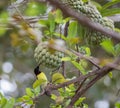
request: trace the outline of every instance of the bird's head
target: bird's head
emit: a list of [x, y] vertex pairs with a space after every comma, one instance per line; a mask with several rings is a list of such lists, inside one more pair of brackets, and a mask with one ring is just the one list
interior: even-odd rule
[[37, 66], [34, 70], [34, 72], [36, 76], [40, 73], [42, 72], [39, 70], [39, 66]]

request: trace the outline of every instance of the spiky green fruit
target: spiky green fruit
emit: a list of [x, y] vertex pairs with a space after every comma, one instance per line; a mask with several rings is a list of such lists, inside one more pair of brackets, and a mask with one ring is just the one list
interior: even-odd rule
[[62, 61], [61, 60], [61, 59], [64, 55], [64, 53], [57, 51], [48, 47], [46, 43], [47, 42], [42, 42], [44, 43], [39, 43], [37, 47], [35, 49], [34, 53], [34, 57], [36, 61], [39, 65], [44, 66], [50, 68], [56, 68], [60, 66]]
[[[85, 35], [86, 39], [86, 42], [89, 44], [96, 44], [96, 45], [102, 42], [103, 40], [108, 39], [108, 37], [100, 32], [96, 31], [97, 30], [88, 29], [86, 33], [86, 37]], [[114, 29], [114, 25], [113, 21], [105, 17], [103, 18], [102, 19], [102, 20], [101, 24], [105, 27], [109, 29]]]
[[[62, 2], [66, 4], [81, 14], [85, 15], [86, 16], [92, 20], [92, 21], [100, 24], [104, 26], [105, 27], [109, 28], [110, 29], [114, 29], [114, 25], [113, 21], [105, 17], [102, 17], [102, 16], [95, 6], [89, 2], [87, 3], [85, 3], [81, 0], [62, 0]], [[94, 30], [88, 29], [86, 29], [86, 32], [84, 36], [86, 41], [88, 42], [86, 43], [93, 44], [99, 44], [99, 43], [107, 38], [107, 36], [102, 34], [102, 33], [99, 32]]]

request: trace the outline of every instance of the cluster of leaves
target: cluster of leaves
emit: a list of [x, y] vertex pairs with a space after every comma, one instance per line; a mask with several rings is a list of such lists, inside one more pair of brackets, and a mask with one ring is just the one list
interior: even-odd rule
[[[26, 88], [26, 90], [25, 95], [24, 95], [16, 100], [16, 103], [18, 104], [15, 104], [15, 99], [13, 98], [9, 99], [9, 100], [10, 104], [11, 102], [10, 100], [14, 100], [13, 103], [14, 101], [14, 103], [10, 105], [12, 106], [10, 108], [14, 107], [19, 108], [27, 106], [31, 107], [35, 106], [38, 101], [39, 97], [43, 91], [45, 89], [43, 88], [40, 88], [40, 86], [42, 87], [42, 86], [45, 82], [44, 80], [36, 80], [33, 84], [33, 88]], [[68, 106], [70, 102], [70, 98], [74, 96], [76, 90], [76, 86], [74, 84], [70, 84], [70, 85], [64, 88], [62, 88], [58, 89], [57, 94], [56, 93], [52, 93], [50, 96], [51, 99], [55, 102], [50, 104], [50, 108], [64, 108]], [[56, 85], [58, 84], [62, 84], [61, 83], [69, 81], [71, 79], [65, 79], [63, 75], [57, 72], [52, 75], [52, 82], [48, 82]], [[81, 107], [88, 108], [88, 105], [82, 102], [87, 98], [83, 97], [80, 97], [76, 102], [74, 106], [74, 108], [75, 108]], [[3, 107], [4, 104], [4, 106], [6, 105], [7, 107], [7, 102], [6, 104], [7, 99], [1, 95], [2, 96], [1, 103]], [[48, 80], [45, 81], [47, 82]], [[37, 81], [37, 83], [35, 82]], [[7, 108], [6, 106], [5, 108]]]
[[[83, 41], [83, 34], [85, 33], [85, 29], [76, 21], [69, 17], [65, 18], [63, 17], [62, 12], [58, 9], [48, 13], [47, 19], [41, 19], [37, 22], [42, 26], [43, 39], [44, 41], [50, 39], [60, 38], [64, 40], [65, 41], [68, 48], [69, 49], [76, 50], [79, 54], [79, 52], [83, 54], [84, 54], [85, 57], [89, 57], [92, 55], [90, 47], [83, 45], [82, 47]], [[66, 87], [62, 88], [61, 88], [57, 91], [59, 95], [53, 94], [51, 94], [51, 99], [54, 100], [54, 103], [51, 103], [50, 107], [53, 108], [62, 108], [68, 106], [70, 102], [71, 97], [73, 97], [75, 93], [77, 87], [73, 84], [70, 85]], [[43, 83], [48, 83], [49, 81], [45, 80], [47, 81], [40, 80], [42, 81], [35, 80], [37, 81], [33, 84], [33, 88], [26, 88], [26, 94], [20, 98], [16, 100], [17, 105], [15, 106], [19, 108], [19, 107], [28, 105], [33, 106], [36, 104], [36, 100], [39, 96], [42, 90], [40, 87]], [[11, 37], [12, 41], [11, 42], [13, 46], [20, 46], [25, 52], [28, 47], [29, 47], [29, 43], [28, 38], [33, 40], [35, 40], [35, 35], [32, 29], [26, 24], [24, 20], [22, 20], [22, 25], [21, 23], [22, 28], [21, 30], [27, 33], [24, 34], [26, 37], [27, 34], [27, 38], [22, 36], [23, 34], [22, 34], [18, 33], [19, 30], [13, 29], [17, 32], [12, 33], [11, 32]], [[65, 62], [67, 61], [72, 63], [75, 67], [82, 75], [86, 75], [90, 70], [87, 69], [88, 65], [88, 63], [85, 59], [81, 59], [79, 60], [78, 56], [71, 52], [69, 52], [67, 56], [61, 59]], [[25, 15], [32, 16], [43, 14], [46, 12], [47, 6], [42, 4], [39, 4], [35, 2], [31, 2], [28, 6], [25, 12]], [[112, 41], [108, 39], [104, 41], [100, 44], [104, 50], [114, 57], [115, 57], [119, 56], [120, 52], [120, 44], [118, 44], [114, 45]], [[116, 4], [120, 2], [119, 0], [113, 0], [103, 6], [99, 6], [99, 10], [103, 16], [107, 16], [112, 15], [119, 13], [120, 13], [119, 8], [113, 9], [109, 9], [109, 7]], [[0, 101], [1, 107], [6, 108], [12, 108], [15, 104], [15, 99], [13, 98], [7, 99], [2, 95], [0, 95]], [[52, 82], [49, 83], [51, 83], [56, 85], [59, 84], [63, 83], [70, 80], [65, 79], [63, 75], [59, 73], [55, 73], [52, 77]], [[85, 97], [81, 97], [75, 102], [74, 107], [75, 108], [81, 107], [88, 108], [88, 105], [83, 102], [86, 98]], [[0, 18], [4, 18], [3, 22], [7, 22], [6, 18], [8, 18], [7, 14], [3, 12], [0, 16]], [[68, 29], [64, 30], [61, 28], [67, 23], [69, 23]], [[0, 30], [0, 35], [5, 33], [5, 29], [4, 28], [1, 32]], [[120, 108], [120, 103], [116, 103], [116, 108]], [[63, 32], [64, 32], [67, 31], [67, 35], [65, 36]], [[108, 61], [103, 64], [106, 65], [109, 61], [108, 59]], [[84, 3], [88, 1], [84, 0]], [[94, 4], [96, 3], [98, 7], [98, 5], [95, 1]]]
[[113, 43], [111, 40], [106, 40], [102, 42], [101, 45], [105, 51], [112, 55], [116, 57], [119, 56], [120, 52], [120, 44], [119, 43], [115, 45]]
[[102, 16], [111, 16], [117, 14], [119, 14], [120, 12], [120, 8], [109, 8], [112, 6], [119, 3], [120, 1], [118, 0], [111, 0], [111, 1], [107, 3], [102, 6], [100, 6], [99, 11], [101, 12]]
[[36, 87], [35, 89], [27, 88], [26, 89], [26, 94], [23, 96], [17, 99], [17, 101], [15, 101], [19, 104], [16, 104], [16, 107], [20, 108], [19, 107], [21, 108], [21, 106], [25, 106], [23, 107], [28, 106], [34, 106], [36, 101], [36, 97], [40, 94], [40, 87]]
[[[58, 92], [59, 96], [58, 96], [54, 94], [51, 95], [51, 100], [52, 98], [55, 102], [56, 103], [51, 103], [50, 107], [53, 108], [64, 108], [68, 106], [70, 102], [70, 98], [74, 96], [76, 89], [75, 85], [73, 84], [72, 84], [68, 86], [67, 87], [58, 89]], [[83, 97], [80, 97], [76, 102], [74, 106], [74, 108], [82, 107], [87, 108], [88, 108], [87, 104], [84, 104], [83, 101], [87, 98]]]
[[5, 98], [0, 92], [0, 107], [3, 108], [9, 108], [7, 107], [12, 108], [13, 108], [13, 107], [15, 103], [15, 99], [13, 98]]
[[[84, 59], [78, 60], [77, 62], [78, 57], [76, 55], [70, 54], [71, 55], [63, 58], [62, 57], [62, 61], [66, 61], [64, 62], [68, 61], [72, 63], [83, 75], [87, 74], [89, 70], [87, 72], [86, 69], [88, 65], [88, 62]], [[91, 53], [90, 48], [85, 46], [81, 46], [83, 47], [79, 48], [79, 51], [83, 53], [85, 53], [83, 54], [87, 57], [90, 57]]]

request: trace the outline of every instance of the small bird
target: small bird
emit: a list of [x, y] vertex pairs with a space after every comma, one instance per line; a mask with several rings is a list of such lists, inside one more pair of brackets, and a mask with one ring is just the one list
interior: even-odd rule
[[39, 86], [42, 86], [43, 89], [47, 84], [48, 81], [46, 75], [45, 75], [43, 71], [42, 73], [39, 69], [39, 66], [37, 66], [34, 70], [34, 72], [37, 78], [35, 82], [33, 84], [33, 88], [35, 88]]

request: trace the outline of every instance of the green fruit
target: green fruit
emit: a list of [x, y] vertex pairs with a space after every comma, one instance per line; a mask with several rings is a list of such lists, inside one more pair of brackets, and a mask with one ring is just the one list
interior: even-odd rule
[[[79, 12], [79, 13], [84, 15], [91, 19], [92, 21], [100, 24], [104, 26], [105, 27], [109, 28], [110, 29], [114, 29], [114, 25], [113, 21], [105, 17], [102, 17], [102, 16], [95, 6], [89, 2], [85, 3], [81, 0], [62, 0], [62, 2], [66, 4], [70, 7], [74, 9], [75, 11]], [[102, 34], [103, 33], [101, 33], [97, 31], [86, 28], [86, 33], [84, 35], [84, 39], [85, 39], [87, 43], [92, 44], [98, 44], [107, 38], [107, 36]]]
[[34, 53], [34, 57], [37, 63], [40, 65], [50, 68], [56, 68], [60, 66], [62, 62], [61, 59], [64, 55], [62, 52], [57, 51], [53, 49], [48, 48], [46, 44], [45, 43], [44, 41], [43, 43], [39, 43], [37, 47], [35, 49]]

